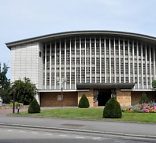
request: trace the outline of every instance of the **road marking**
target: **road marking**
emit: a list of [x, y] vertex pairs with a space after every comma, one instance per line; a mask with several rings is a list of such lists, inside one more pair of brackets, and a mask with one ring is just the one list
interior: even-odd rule
[[18, 131], [21, 133], [26, 133], [26, 131], [22, 130]]
[[38, 132], [32, 131], [30, 132], [33, 134], [38, 134]]
[[81, 136], [77, 136], [74, 138], [79, 139], [85, 139], [85, 137]]
[[49, 133], [44, 134], [48, 136], [53, 136], [53, 134]]
[[102, 137], [94, 137], [91, 139], [96, 140], [102, 140]]
[[13, 132], [13, 130], [6, 130], [9, 132]]
[[116, 140], [113, 142], [118, 143], [126, 143], [128, 141], [121, 141], [123, 140], [116, 141]]
[[67, 137], [67, 135], [63, 134], [58, 135], [61, 137]]

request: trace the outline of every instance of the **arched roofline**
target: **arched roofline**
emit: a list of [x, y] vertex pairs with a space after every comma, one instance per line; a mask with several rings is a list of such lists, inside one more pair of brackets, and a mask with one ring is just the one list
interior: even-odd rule
[[98, 30], [90, 30], [86, 31], [71, 31], [58, 33], [50, 34], [45, 35], [31, 38], [15, 41], [6, 43], [6, 46], [10, 49], [15, 46], [16, 46], [29, 43], [36, 42], [42, 42], [47, 41], [52, 39], [56, 39], [63, 38], [71, 36], [75, 36], [92, 35], [103, 35], [114, 36], [118, 36], [130, 38], [135, 38], [139, 40], [147, 41], [152, 43], [156, 43], [156, 37], [154, 37], [142, 34], [128, 32], [114, 31], [108, 31], [104, 30], [106, 31]]

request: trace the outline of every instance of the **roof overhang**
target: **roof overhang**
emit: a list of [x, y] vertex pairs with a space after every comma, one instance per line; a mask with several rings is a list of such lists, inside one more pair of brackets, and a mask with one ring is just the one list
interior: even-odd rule
[[139, 39], [142, 40], [147, 41], [152, 43], [156, 43], [156, 37], [154, 37], [146, 35], [134, 33], [127, 32], [113, 31], [109, 31], [95, 30], [91, 30], [89, 31], [74, 31], [58, 33], [51, 34], [35, 37], [27, 39], [25, 39], [17, 41], [6, 43], [6, 46], [10, 49], [15, 46], [16, 46], [28, 43], [37, 42], [44, 42], [57, 39], [64, 38], [72, 36], [81, 36], [85, 35], [83, 36], [90, 35], [99, 35], [116, 36], [131, 38], [135, 38], [139, 40]]
[[132, 89], [134, 87], [135, 83], [80, 83], [78, 84], [77, 85], [77, 89], [93, 89], [97, 90], [108, 89]]

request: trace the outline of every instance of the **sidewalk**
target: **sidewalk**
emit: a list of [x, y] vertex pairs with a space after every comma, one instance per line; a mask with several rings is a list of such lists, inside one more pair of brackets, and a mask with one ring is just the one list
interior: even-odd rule
[[4, 124], [6, 125], [23, 126], [31, 128], [29, 127], [42, 128], [40, 129], [46, 128], [44, 129], [63, 130], [68, 131], [68, 130], [72, 131], [83, 132], [93, 133], [106, 134], [119, 135], [126, 136], [141, 137], [145, 137], [152, 138], [156, 139], [156, 124], [150, 124], [130, 123], [116, 122], [98, 121], [94, 121], [74, 120], [61, 119], [47, 118], [41, 118], [21, 117], [12, 117], [0, 116], [0, 125]]
[[[12, 107], [5, 106], [7, 107], [4, 106], [2, 107], [0, 107], [0, 117], [3, 116], [7, 116], [7, 115], [12, 113], [13, 111]], [[20, 110], [20, 112], [27, 111], [27, 107], [22, 107]], [[15, 111], [16, 112], [17, 112], [16, 108]]]

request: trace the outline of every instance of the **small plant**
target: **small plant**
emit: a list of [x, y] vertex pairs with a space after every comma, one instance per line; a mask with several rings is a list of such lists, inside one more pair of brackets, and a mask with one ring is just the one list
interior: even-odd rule
[[103, 111], [103, 118], [121, 118], [122, 117], [122, 113], [121, 108], [119, 102], [118, 103], [115, 97], [112, 98], [107, 101], [107, 102]]
[[28, 113], [40, 113], [40, 107], [38, 103], [35, 98], [34, 98], [32, 102], [30, 104], [28, 109]]
[[80, 99], [78, 107], [81, 108], [88, 108], [89, 106], [89, 102], [86, 96], [84, 95], [82, 95], [81, 99]]
[[149, 103], [150, 101], [150, 100], [146, 94], [147, 93], [143, 93], [139, 102], [141, 104], [145, 103]]
[[152, 82], [152, 86], [155, 90], [156, 88], [156, 80], [153, 80]]

